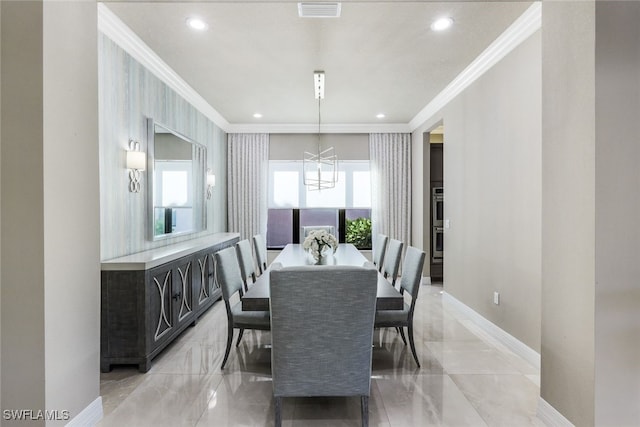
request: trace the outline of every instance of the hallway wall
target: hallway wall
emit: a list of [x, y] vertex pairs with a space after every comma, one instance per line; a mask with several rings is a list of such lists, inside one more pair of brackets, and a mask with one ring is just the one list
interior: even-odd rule
[[595, 166], [595, 77], [594, 72], [595, 2], [558, 1], [543, 3], [543, 40], [542, 47], [543, 75], [542, 155], [543, 161], [542, 240], [542, 302], [541, 397], [577, 426], [594, 426], [594, 362], [595, 202], [594, 185], [596, 177]]
[[[450, 220], [451, 227], [445, 230], [444, 290], [537, 352], [540, 351], [541, 207], [541, 36], [538, 30], [413, 133], [415, 153], [413, 167], [422, 170], [422, 141], [422, 133], [442, 120], [445, 128], [444, 154], [445, 218]], [[493, 291], [500, 292], [500, 305], [493, 305]]]
[[[97, 62], [97, 14], [95, 2], [51, 1], [4, 2], [0, 3], [2, 18], [2, 118], [1, 168], [2, 178], [2, 255], [2, 332], [2, 410], [43, 410], [58, 411], [57, 419], [46, 422], [48, 426], [66, 425], [64, 410], [71, 419], [93, 403], [96, 409], [94, 420], [99, 418], [99, 314], [100, 300], [98, 135]], [[3, 420], [1, 425], [45, 425], [45, 420]]]
[[609, 425], [640, 425], [640, 405], [624, 403], [640, 402], [640, 268], [637, 255], [640, 251], [640, 169], [637, 164], [640, 157], [640, 48], [640, 2], [598, 2], [596, 6], [596, 54], [595, 58], [596, 118], [595, 126], [596, 146], [596, 201], [595, 328], [595, 424], [600, 426]]

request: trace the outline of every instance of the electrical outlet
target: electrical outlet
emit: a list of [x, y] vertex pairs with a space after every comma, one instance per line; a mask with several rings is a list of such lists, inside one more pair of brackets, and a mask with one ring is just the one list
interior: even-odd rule
[[494, 292], [493, 301], [495, 305], [499, 305], [500, 300], [500, 296], [499, 292]]

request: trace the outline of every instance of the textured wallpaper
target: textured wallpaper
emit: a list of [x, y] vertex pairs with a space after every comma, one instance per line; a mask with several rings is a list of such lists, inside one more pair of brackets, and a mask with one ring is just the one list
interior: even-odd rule
[[[104, 35], [99, 33], [98, 39], [99, 79], [99, 116], [101, 244], [101, 259], [106, 260], [222, 231], [226, 229], [226, 133], [212, 122]], [[207, 163], [217, 177], [212, 199], [207, 201], [207, 230], [196, 234], [157, 241], [149, 240], [147, 232], [147, 183], [146, 170], [143, 174], [141, 193], [130, 193], [128, 171], [125, 167], [125, 155], [130, 138], [140, 142], [142, 150], [147, 151], [146, 118], [151, 118], [183, 134], [207, 147]]]

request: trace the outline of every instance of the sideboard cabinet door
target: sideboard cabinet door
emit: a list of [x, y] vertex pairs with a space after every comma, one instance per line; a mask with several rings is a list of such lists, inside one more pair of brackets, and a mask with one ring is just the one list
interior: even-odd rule
[[193, 291], [194, 310], [198, 316], [215, 301], [212, 295], [210, 283], [213, 275], [213, 270], [212, 266], [213, 254], [209, 251], [202, 251], [195, 255], [193, 264], [194, 268], [192, 284], [193, 282], [192, 293]]
[[[171, 339], [171, 337], [177, 326], [176, 322], [175, 313], [177, 305], [172, 297], [174, 290], [174, 279], [173, 268], [170, 266], [162, 266], [149, 271], [149, 278], [146, 284], [146, 288], [148, 300], [147, 310], [147, 321], [148, 329], [146, 333], [148, 352], [155, 350]], [[150, 364], [150, 356], [146, 362]]]

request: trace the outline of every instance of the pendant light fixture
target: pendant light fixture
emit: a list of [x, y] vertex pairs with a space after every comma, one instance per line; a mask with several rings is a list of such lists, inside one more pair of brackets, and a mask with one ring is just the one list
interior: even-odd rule
[[317, 152], [313, 153], [305, 151], [303, 162], [303, 182], [309, 191], [318, 191], [335, 187], [338, 178], [337, 169], [337, 156], [333, 147], [322, 150], [321, 145], [321, 101], [324, 97], [324, 82], [325, 80], [324, 71], [314, 71], [314, 84], [315, 98], [318, 99], [318, 124], [317, 147]]

